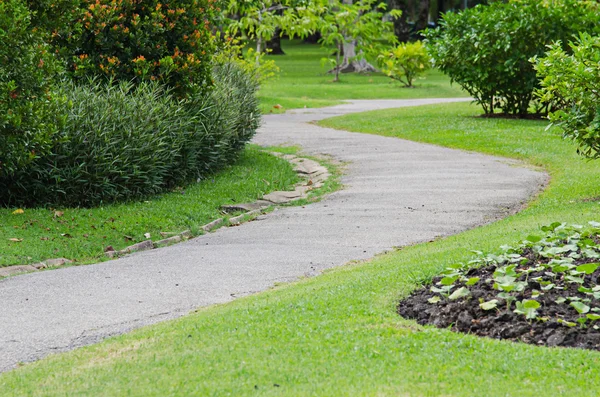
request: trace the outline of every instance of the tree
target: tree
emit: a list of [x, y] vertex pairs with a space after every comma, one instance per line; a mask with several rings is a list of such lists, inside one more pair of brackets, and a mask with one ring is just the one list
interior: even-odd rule
[[[291, 37], [297, 36], [303, 37], [315, 31], [317, 20], [313, 18], [306, 18], [308, 14], [296, 11], [300, 8], [298, 1], [290, 0], [281, 1], [271, 0], [232, 0], [229, 4], [228, 13], [231, 17], [226, 20], [228, 34], [232, 36], [241, 34], [256, 42], [256, 62], [259, 63], [259, 56], [268, 46], [280, 45], [279, 39], [282, 34], [287, 34]], [[299, 21], [300, 15], [304, 15], [303, 20]]]
[[[393, 31], [392, 23], [384, 21], [385, 4], [376, 4], [374, 0], [361, 1], [353, 4], [351, 0], [331, 1], [325, 12], [319, 17], [320, 23], [319, 30], [322, 36], [321, 43], [330, 46], [335, 46], [336, 50], [335, 65], [331, 72], [335, 73], [335, 81], [339, 81], [339, 73], [358, 72], [368, 72], [376, 69], [365, 60], [366, 53], [378, 53], [381, 47], [396, 41]], [[395, 10], [390, 13], [394, 16], [399, 15], [399, 11]]]

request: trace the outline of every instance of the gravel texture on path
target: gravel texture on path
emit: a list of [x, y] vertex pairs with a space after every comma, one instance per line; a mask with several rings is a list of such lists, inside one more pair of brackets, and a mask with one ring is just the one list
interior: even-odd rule
[[542, 187], [547, 179], [546, 174], [516, 165], [514, 161], [386, 137], [321, 128], [308, 122], [346, 113], [456, 101], [462, 99], [427, 99], [423, 100], [394, 100], [352, 101], [346, 104], [324, 109], [307, 109], [286, 114], [265, 116], [263, 126], [253, 142], [263, 145], [301, 145], [304, 153], [311, 155], [328, 155], [347, 164], [342, 180], [345, 188], [307, 206], [282, 208], [239, 227], [226, 228], [170, 247], [144, 252], [104, 263], [33, 273], [0, 280], [0, 371], [7, 371], [20, 363], [39, 359], [47, 355], [95, 343], [109, 336], [124, 333], [138, 327], [181, 316], [199, 307], [227, 302], [238, 297], [264, 290], [279, 282], [291, 281], [306, 275], [316, 275], [324, 269], [371, 257], [394, 247], [417, 243], [456, 233], [499, 218], [518, 208]]

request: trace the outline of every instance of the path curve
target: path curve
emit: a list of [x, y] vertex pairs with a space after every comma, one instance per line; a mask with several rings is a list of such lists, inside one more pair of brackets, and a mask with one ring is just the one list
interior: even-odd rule
[[144, 252], [109, 262], [35, 273], [10, 278], [0, 281], [0, 371], [8, 370], [20, 362], [36, 360], [48, 354], [94, 343], [108, 336], [123, 333], [141, 326], [180, 316], [198, 307], [230, 301], [236, 297], [267, 289], [277, 282], [293, 280], [301, 276], [317, 274], [324, 269], [373, 256], [392, 247], [416, 243], [459, 232], [494, 219], [519, 206], [540, 189], [546, 178], [544, 174], [526, 168], [512, 166], [508, 160], [392, 138], [327, 129], [305, 123], [334, 115], [375, 109], [411, 106], [456, 101], [451, 99], [357, 101], [329, 108], [298, 111], [292, 114], [269, 115], [254, 142], [265, 145], [300, 144], [308, 154], [327, 154], [349, 164], [342, 180], [346, 187], [317, 203], [302, 207], [281, 208], [241, 227], [223, 228], [214, 233], [166, 248]]

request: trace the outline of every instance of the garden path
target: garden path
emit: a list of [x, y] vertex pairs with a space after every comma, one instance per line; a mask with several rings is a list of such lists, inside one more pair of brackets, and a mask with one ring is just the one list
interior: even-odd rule
[[514, 167], [514, 161], [392, 138], [327, 129], [306, 123], [335, 115], [374, 109], [412, 106], [454, 101], [458, 99], [352, 101], [344, 105], [321, 109], [308, 109], [286, 114], [268, 116], [254, 142], [264, 145], [299, 144], [305, 153], [316, 155], [325, 154], [348, 164], [342, 180], [345, 188], [326, 197], [321, 201], [304, 207], [285, 207], [239, 227], [223, 228], [213, 233], [169, 247], [140, 253], [109, 262], [27, 274], [0, 281], [0, 371], [8, 370], [19, 363], [38, 359], [51, 353], [68, 350], [97, 342], [108, 336], [124, 333], [135, 328], [184, 315], [198, 307], [227, 302], [235, 298], [267, 289], [278, 282], [289, 281], [355, 260], [366, 259], [394, 247], [426, 241], [459, 232], [496, 219], [519, 207], [542, 186], [546, 179], [545, 174], [522, 167]]

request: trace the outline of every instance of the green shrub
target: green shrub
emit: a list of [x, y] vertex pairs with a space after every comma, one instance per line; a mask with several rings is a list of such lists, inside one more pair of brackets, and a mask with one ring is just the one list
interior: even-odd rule
[[45, 152], [50, 144], [49, 138], [60, 125], [61, 121], [56, 115], [56, 108], [60, 106], [52, 90], [55, 78], [60, 69], [48, 47], [30, 25], [30, 14], [25, 4], [19, 0], [0, 1], [0, 176], [10, 174]]
[[68, 84], [63, 88], [70, 105], [67, 111], [66, 126], [52, 137], [52, 152], [38, 158], [8, 177], [0, 178], [0, 205], [19, 206], [55, 205], [88, 207], [109, 202], [137, 199], [162, 192], [203, 178], [223, 166], [232, 162], [254, 134], [259, 122], [255, 81], [235, 65], [226, 64], [216, 67], [214, 72], [215, 88], [206, 94], [195, 93], [189, 100], [183, 101], [177, 99], [155, 82], [104, 84], [93, 82], [89, 84]]
[[136, 0], [82, 0], [83, 13], [79, 19], [73, 22], [72, 29], [76, 32], [68, 43], [70, 53], [74, 56], [72, 66], [75, 76], [89, 76], [102, 75], [121, 81], [132, 81], [156, 80], [170, 87], [180, 96], [184, 96], [196, 89], [202, 89], [210, 85], [211, 57], [214, 51], [211, 33], [213, 14], [217, 9], [214, 0], [175, 0], [164, 2], [157, 0], [140, 1]]
[[578, 152], [586, 157], [596, 159], [600, 157], [600, 37], [594, 37], [583, 32], [575, 42], [570, 43], [571, 55], [564, 50], [560, 43], [551, 45], [545, 57], [537, 59], [535, 66], [539, 76], [542, 80], [539, 94], [542, 102], [550, 104], [559, 109], [549, 114], [550, 121], [561, 127], [566, 138], [573, 139], [579, 146]]
[[25, 0], [26, 3], [31, 13], [31, 23], [34, 28], [38, 29], [47, 35], [50, 40], [58, 42], [63, 42], [74, 33], [72, 23], [80, 18], [82, 14], [81, 5], [83, 0]]
[[378, 62], [381, 69], [387, 76], [402, 83], [407, 87], [412, 87], [414, 79], [430, 68], [430, 59], [425, 48], [421, 42], [417, 41], [412, 43], [402, 43], [397, 47], [384, 52], [378, 56]]
[[507, 2], [494, 2], [489, 5], [480, 5], [459, 13], [446, 13], [441, 22], [441, 27], [426, 33], [428, 50], [436, 65], [454, 81], [461, 85], [483, 107], [485, 114], [492, 113], [499, 107], [504, 113], [522, 115], [527, 114], [534, 91], [540, 84], [529, 58], [543, 54], [547, 45], [557, 40], [565, 42], [579, 31], [594, 31], [600, 27], [600, 20], [597, 3], [592, 1], [562, 0], [511, 0]]

